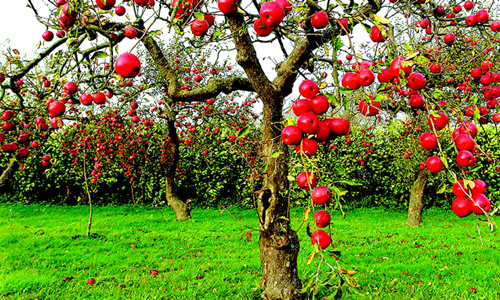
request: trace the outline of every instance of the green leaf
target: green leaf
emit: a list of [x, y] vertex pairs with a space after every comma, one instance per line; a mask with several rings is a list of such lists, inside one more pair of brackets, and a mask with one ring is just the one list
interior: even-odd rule
[[439, 188], [436, 193], [439, 194], [441, 194], [445, 192], [447, 188], [447, 185], [444, 183], [443, 182]]
[[201, 21], [204, 21], [204, 18], [205, 14], [204, 13], [196, 12], [195, 15], [196, 18]]
[[435, 89], [433, 93], [434, 98], [439, 99], [443, 99], [445, 97], [445, 93], [441, 90], [439, 89]]
[[325, 94], [325, 97], [326, 95], [328, 102], [331, 104], [329, 105], [335, 106], [335, 107], [340, 105], [341, 103], [339, 102], [334, 94]]
[[360, 23], [362, 24], [364, 28], [367, 33], [371, 34], [372, 26], [371, 26], [364, 23]]
[[440, 157], [440, 158], [442, 162], [445, 167], [446, 168], [448, 169], [449, 167], [447, 159], [447, 157], [443, 156], [444, 157]]
[[337, 53], [343, 46], [343, 45], [342, 41], [340, 37], [339, 37], [335, 40], [336, 41], [332, 43], [333, 47], [334, 54], [335, 53]]
[[239, 135], [237, 139], [243, 138], [244, 136], [248, 135], [249, 131], [250, 131], [250, 127], [246, 127]]
[[274, 151], [272, 155], [271, 154], [271, 158], [277, 158], [282, 154], [284, 153], [281, 151]]
[[345, 87], [340, 87], [339, 90], [341, 93], [351, 93], [355, 91], [356, 90]]
[[265, 173], [267, 170], [268, 166], [267, 162], [262, 169], [261, 172], [261, 173]]
[[99, 51], [95, 53], [94, 54], [92, 58], [104, 58], [109, 56], [109, 54], [103, 51]]
[[406, 51], [407, 53], [411, 53], [412, 52], [410, 47], [406, 42], [405, 44], [404, 42], [403, 47]]
[[421, 65], [425, 65], [430, 62], [430, 59], [427, 58], [423, 56], [420, 56], [416, 57], [413, 61], [418, 64]]

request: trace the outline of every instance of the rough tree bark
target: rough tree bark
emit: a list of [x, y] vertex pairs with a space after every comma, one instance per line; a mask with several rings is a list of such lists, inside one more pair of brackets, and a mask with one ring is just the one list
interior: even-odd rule
[[12, 175], [17, 169], [18, 165], [17, 160], [11, 160], [8, 165], [7, 167], [2, 173], [0, 177], [0, 192], [3, 193], [7, 190], [9, 181]]
[[415, 181], [411, 189], [411, 193], [410, 197], [408, 213], [406, 224], [410, 226], [420, 226], [422, 219], [422, 213], [424, 205], [424, 201], [423, 199], [425, 187], [427, 183], [428, 176], [428, 172], [424, 169], [425, 170], [419, 170]]
[[[262, 297], [266, 299], [301, 299], [300, 290], [302, 286], [298, 274], [297, 261], [300, 245], [296, 233], [290, 226], [288, 201], [285, 196], [288, 189], [288, 168], [286, 164], [286, 157], [288, 152], [279, 138], [281, 131], [279, 125], [282, 120], [282, 101], [273, 100], [274, 103], [264, 102], [264, 113], [263, 152], [268, 166], [264, 179], [263, 185], [258, 198], [258, 209], [260, 236], [260, 255], [262, 271], [261, 285]], [[271, 158], [272, 154], [279, 151], [283, 153], [277, 158]]]

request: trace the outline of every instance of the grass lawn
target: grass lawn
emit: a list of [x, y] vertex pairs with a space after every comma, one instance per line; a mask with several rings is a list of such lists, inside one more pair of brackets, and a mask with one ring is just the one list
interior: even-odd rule
[[[252, 232], [251, 241], [244, 233], [248, 230], [238, 222], [257, 228], [257, 220], [254, 212], [249, 210], [233, 210], [234, 220], [229, 214], [214, 210], [193, 210], [193, 221], [177, 223], [171, 209], [138, 206], [96, 207], [94, 213], [93, 239], [86, 238], [87, 207], [78, 207], [0, 205], [0, 299], [254, 299], [259, 297], [260, 268], [257, 232]], [[355, 277], [362, 287], [360, 291], [368, 299], [500, 299], [500, 236], [495, 232], [490, 234], [482, 224], [484, 245], [480, 244], [474, 216], [459, 220], [452, 212], [433, 209], [425, 212], [423, 228], [409, 228], [404, 225], [405, 213], [380, 209], [357, 209], [349, 212], [344, 220], [338, 212], [332, 215], [332, 232], [335, 249], [342, 251], [341, 265], [345, 268], [359, 270]], [[300, 232], [302, 246], [299, 255], [299, 273], [302, 277], [317, 267], [317, 259], [307, 266], [307, 257], [311, 251], [311, 245], [303, 227]], [[302, 209], [296, 209], [291, 212], [295, 220], [301, 220]], [[95, 284], [91, 286], [86, 281], [95, 278]], [[159, 271], [157, 276], [150, 274], [153, 269]]]

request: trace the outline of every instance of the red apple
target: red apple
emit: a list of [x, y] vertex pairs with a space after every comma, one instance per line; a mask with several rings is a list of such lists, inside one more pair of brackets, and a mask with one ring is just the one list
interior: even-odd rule
[[492, 120], [495, 124], [496, 123], [500, 122], [500, 114], [493, 114], [492, 116]]
[[425, 107], [425, 101], [422, 96], [418, 94], [413, 94], [415, 95], [411, 95], [409, 101], [409, 105], [414, 108], [416, 108], [416, 109]]
[[204, 20], [208, 22], [209, 26], [209, 27], [213, 26], [215, 21], [215, 17], [211, 14], [204, 14]]
[[93, 95], [92, 96], [93, 101], [97, 104], [102, 104], [106, 103], [106, 99], [105, 95], [101, 92], [99, 92]]
[[466, 167], [473, 163], [474, 161], [474, 157], [472, 153], [470, 151], [466, 150], [462, 150], [457, 154], [456, 161], [458, 165], [462, 167]]
[[329, 225], [331, 221], [331, 217], [329, 213], [327, 211], [321, 210], [316, 212], [314, 217], [316, 226], [320, 228], [323, 228]]
[[321, 114], [325, 112], [329, 109], [329, 103], [326, 97], [322, 95], [317, 95], [310, 100], [311, 106], [312, 111], [316, 114]]
[[66, 108], [65, 104], [61, 101], [57, 101], [50, 104], [48, 108], [50, 118], [54, 118], [63, 115], [66, 110]]
[[455, 40], [455, 35], [452, 33], [448, 33], [444, 36], [443, 40], [447, 45], [451, 45], [454, 44]]
[[386, 35], [387, 29], [380, 27], [384, 29], [381, 30], [378, 26], [373, 26], [371, 29], [370, 37], [373, 42], [378, 42], [376, 43], [383, 42], [387, 39], [384, 36], [385, 33]]
[[452, 204], [452, 210], [457, 216], [462, 218], [463, 217], [469, 216], [472, 212], [472, 203], [468, 199], [459, 197], [454, 200]]
[[127, 38], [132, 39], [136, 38], [138, 33], [137, 33], [136, 29], [132, 28], [126, 28], [124, 32], [124, 33]]
[[314, 203], [319, 205], [327, 203], [331, 200], [331, 192], [327, 187], [323, 186], [317, 186], [313, 191], [311, 195], [311, 197]]
[[45, 31], [42, 35], [42, 37], [44, 40], [49, 42], [53, 40], [54, 36], [53, 32], [49, 31]]
[[320, 249], [324, 249], [328, 247], [331, 243], [331, 238], [325, 231], [320, 229], [314, 232], [311, 239], [311, 244], [313, 245], [317, 243]]
[[310, 172], [303, 172], [298, 175], [297, 180], [298, 187], [303, 189], [307, 191], [309, 190], [309, 186], [313, 189], [316, 187], [317, 183], [317, 179], [315, 174]]
[[275, 0], [275, 2], [276, 2], [280, 4], [281, 4], [281, 5], [285, 11], [285, 13], [286, 13], [290, 12], [293, 8], [293, 5], [287, 0]]
[[259, 18], [255, 21], [254, 26], [254, 30], [255, 30], [257, 35], [260, 36], [264, 37], [270, 35], [273, 30], [273, 27], [267, 26], [262, 22], [260, 18]]
[[378, 114], [379, 114], [380, 106], [380, 102], [378, 101], [371, 101], [371, 103], [368, 103], [364, 101], [366, 100], [361, 100], [358, 106], [359, 109], [361, 113], [362, 114], [366, 116], [374, 116]]
[[500, 21], [495, 21], [491, 23], [490, 27], [493, 32], [499, 32], [500, 30]]
[[126, 8], [123, 6], [120, 5], [115, 8], [115, 13], [119, 16], [123, 16], [126, 12]]
[[91, 105], [93, 100], [91, 95], [87, 93], [80, 95], [80, 100], [81, 104], [86, 105]]
[[377, 76], [378, 81], [381, 83], [387, 82], [391, 82], [394, 78], [395, 77], [391, 75], [389, 69], [383, 69]]
[[298, 126], [303, 132], [308, 133], [316, 133], [317, 131], [319, 121], [317, 117], [314, 113], [310, 112], [308, 112], [299, 116], [297, 123]]
[[408, 64], [409, 65], [405, 65], [407, 64], [406, 60], [402, 57], [396, 57], [391, 63], [389, 70], [390, 70], [390, 74], [395, 77], [400, 77], [400, 71], [403, 71], [405, 77], [409, 76], [412, 70], [412, 66]]
[[4, 131], [10, 131], [14, 129], [15, 129], [15, 125], [13, 123], [9, 122], [6, 122], [2, 124], [2, 127]]
[[464, 182], [463, 180], [459, 180], [459, 181], [453, 184], [452, 189], [453, 194], [457, 197], [467, 197], [468, 193], [469, 195], [470, 190], [465, 187]]
[[307, 156], [311, 156], [316, 154], [317, 153], [318, 145], [316, 140], [314, 139], [310, 139], [306, 137], [304, 137], [299, 144], [296, 145], [295, 148], [296, 153], [303, 153]]
[[14, 112], [11, 110], [7, 110], [2, 113], [2, 119], [3, 121], [7, 121], [11, 119], [14, 115]]
[[351, 89], [357, 89], [361, 86], [360, 85], [358, 81], [358, 77], [356, 73], [349, 72], [345, 74], [342, 79], [342, 86]]
[[420, 139], [418, 143], [425, 149], [427, 150], [431, 150], [437, 147], [438, 146], [438, 142], [436, 136], [433, 134], [429, 132], [426, 132], [422, 134]]
[[465, 22], [467, 26], [473, 26], [477, 24], [477, 16], [473, 14], [471, 15], [467, 17], [466, 16]]
[[96, 0], [96, 3], [99, 8], [103, 10], [110, 10], [115, 5], [116, 1], [117, 0]]
[[209, 24], [208, 22], [204, 20], [202, 21], [198, 19], [195, 19], [191, 25], [191, 30], [194, 36], [202, 36], [206, 34], [209, 28]]
[[481, 23], [488, 23], [489, 21], [489, 15], [488, 11], [484, 10], [479, 10], [476, 14], [477, 21]]
[[419, 90], [423, 89], [426, 85], [426, 78], [420, 73], [414, 72], [416, 73], [412, 73], [408, 78], [408, 85], [411, 89], [415, 90]]
[[128, 53], [122, 53], [124, 54], [120, 55], [116, 61], [115, 65], [115, 69], [118, 74], [122, 77], [126, 78], [130, 78], [134, 77], [138, 75], [141, 69], [141, 65], [139, 60], [134, 54]]
[[299, 86], [299, 91], [302, 96], [306, 98], [310, 99], [316, 96], [319, 91], [319, 88], [315, 81], [309, 80], [304, 80]]
[[314, 14], [311, 19], [311, 24], [314, 28], [319, 29], [325, 28], [328, 24], [329, 22], [329, 18], [327, 14], [323, 11], [319, 11]]
[[487, 101], [487, 107], [491, 109], [494, 109], [498, 107], [499, 103], [497, 99], [491, 99]]
[[433, 173], [434, 173], [438, 172], [442, 170], [444, 166], [440, 158], [435, 156], [430, 156], [426, 161], [426, 166], [429, 171]]
[[471, 208], [472, 212], [478, 215], [482, 215], [486, 212], [488, 212], [491, 208], [491, 204], [489, 199], [483, 194], [477, 194], [472, 196], [472, 203]]
[[462, 125], [459, 128], [460, 135], [461, 134], [467, 134], [469, 135], [473, 138], [475, 138], [478, 132], [477, 126], [473, 123], [468, 121], [464, 121]]
[[22, 158], [28, 156], [29, 154], [29, 150], [27, 148], [23, 147], [24, 148], [20, 148], [18, 152], [19, 156], [20, 157]]
[[373, 83], [375, 79], [375, 75], [374, 74], [371, 70], [367, 69], [362, 69], [357, 75], [357, 80], [360, 86], [368, 86]]
[[433, 112], [429, 118], [428, 117], [427, 124], [432, 127], [433, 125], [435, 129], [439, 131], [440, 130], [444, 128], [448, 123], [448, 119], [446, 115], [442, 112], [438, 112], [437, 115], [438, 115], [437, 117], [435, 111], [434, 114]]
[[280, 3], [274, 2], [265, 2], [261, 7], [259, 13], [260, 17], [262, 21], [266, 26], [275, 27], [279, 26], [279, 25], [283, 20], [285, 16], [285, 12], [283, 8]]
[[472, 151], [475, 145], [474, 140], [469, 135], [465, 134], [459, 134], [455, 139], [455, 144], [456, 146], [459, 151], [463, 150], [467, 150]]
[[302, 132], [299, 128], [298, 126], [293, 125], [289, 125], [283, 129], [282, 134], [281, 132], [281, 137], [283, 141], [286, 145], [299, 145], [302, 138]]
[[237, 6], [238, 2], [237, 0], [218, 0], [218, 7], [221, 12], [226, 15], [234, 12], [237, 10]]
[[348, 133], [350, 129], [350, 125], [348, 120], [347, 119], [339, 118], [332, 118], [334, 119], [330, 119], [330, 129], [331, 133], [338, 136], [347, 134]]
[[329, 121], [319, 121], [317, 133], [316, 131], [316, 140], [319, 142], [325, 141], [329, 138], [330, 134], [330, 125]]
[[487, 186], [485, 182], [481, 180], [477, 179], [478, 180], [474, 180], [474, 187], [471, 191], [472, 195], [481, 194], [485, 194], [486, 192]]
[[76, 93], [78, 90], [78, 86], [73, 82], [66, 82], [63, 87], [63, 91], [67, 94], [71, 95]]
[[292, 106], [292, 110], [296, 116], [299, 116], [303, 114], [311, 111], [311, 104], [309, 100], [305, 99], [300, 99], [296, 101], [295, 101]]
[[0, 133], [0, 142], [4, 142], [6, 138], [6, 137], [5, 133], [1, 132]]

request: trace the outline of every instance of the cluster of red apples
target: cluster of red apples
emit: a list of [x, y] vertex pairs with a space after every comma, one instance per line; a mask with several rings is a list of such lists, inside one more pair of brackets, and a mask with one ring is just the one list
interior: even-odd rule
[[489, 199], [485, 196], [487, 185], [481, 180], [467, 181], [461, 180], [453, 185], [452, 190], [454, 194], [457, 198], [453, 201], [452, 205], [452, 209], [455, 214], [459, 217], [464, 217], [468, 216], [472, 213], [478, 215], [482, 215], [488, 212], [491, 208], [491, 204]]
[[[323, 114], [328, 111], [330, 105], [326, 97], [318, 94], [319, 88], [317, 84], [311, 80], [304, 80], [299, 87], [299, 92], [304, 99], [300, 99], [294, 102], [292, 106], [293, 113], [298, 117], [297, 121], [297, 125], [289, 125], [284, 128], [281, 135], [283, 142], [287, 145], [295, 146], [295, 152], [309, 156], [314, 155], [317, 151], [319, 142], [327, 141], [331, 137], [345, 135], [349, 132], [350, 126], [348, 120], [340, 118], [336, 118], [320, 120]], [[331, 192], [326, 186], [320, 186], [316, 187], [317, 183], [316, 175], [310, 172], [302, 172], [297, 178], [297, 183], [299, 187], [307, 191], [312, 190], [311, 197], [314, 203], [320, 205], [325, 205], [331, 200]], [[320, 249], [324, 249], [330, 245], [331, 239], [329, 235], [322, 229], [318, 229], [312, 236], [311, 244], [318, 244]], [[315, 223], [318, 228], [324, 228], [330, 224], [330, 216], [327, 211], [321, 210], [315, 213]]]
[[[16, 132], [16, 125], [14, 122], [15, 112], [11, 110], [6, 110], [2, 112], [2, 128], [4, 132], [0, 132], [0, 143], [9, 142], [2, 144], [1, 149], [5, 152], [17, 153], [21, 158], [26, 157], [30, 154], [30, 149], [38, 147], [38, 141], [34, 140], [28, 145], [29, 142], [33, 135], [31, 124], [22, 122], [18, 123], [23, 129], [18, 136], [13, 136]], [[70, 98], [78, 92], [78, 85], [74, 82], [70, 81], [63, 84], [63, 90], [66, 95], [61, 100], [57, 101], [51, 98], [46, 100], [48, 114], [51, 119], [50, 124], [54, 129], [61, 128], [63, 123], [61, 118], [66, 111], [66, 104], [73, 104]], [[116, 73], [124, 78], [129, 78], [137, 76], [141, 69], [140, 62], [136, 56], [130, 53], [124, 53], [117, 58], [115, 65]], [[86, 105], [91, 105], [94, 101], [97, 105], [106, 103], [106, 96], [101, 91], [93, 95], [84, 92], [80, 97], [81, 104]], [[44, 117], [38, 116], [35, 120], [35, 128], [42, 132], [48, 131], [49, 127]], [[43, 166], [50, 166], [50, 158], [42, 161]], [[133, 114], [132, 120], [135, 124], [141, 119]], [[44, 80], [44, 86], [50, 86], [50, 81]], [[7, 141], [14, 139], [16, 141]], [[112, 97], [112, 94], [107, 96]]]

